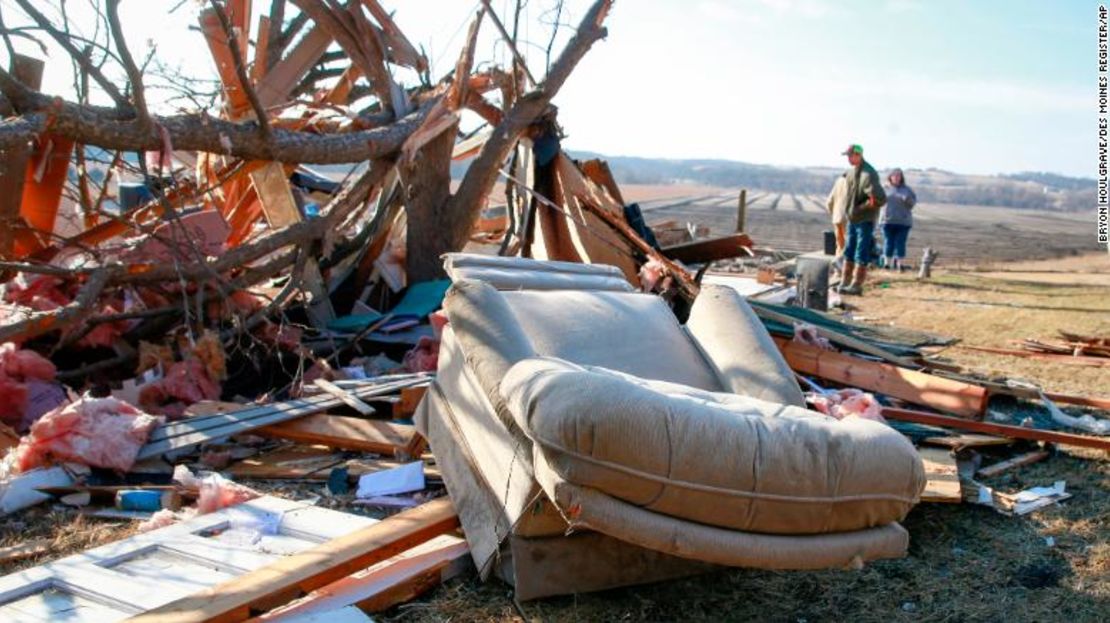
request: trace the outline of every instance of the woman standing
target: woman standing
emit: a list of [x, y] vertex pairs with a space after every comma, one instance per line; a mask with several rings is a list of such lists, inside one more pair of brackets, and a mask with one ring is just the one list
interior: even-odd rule
[[882, 226], [884, 242], [883, 248], [884, 266], [889, 269], [903, 271], [906, 252], [906, 245], [913, 222], [912, 210], [916, 202], [916, 195], [905, 182], [903, 170], [896, 168], [889, 174], [888, 179], [891, 185], [886, 204], [883, 210], [880, 222]]

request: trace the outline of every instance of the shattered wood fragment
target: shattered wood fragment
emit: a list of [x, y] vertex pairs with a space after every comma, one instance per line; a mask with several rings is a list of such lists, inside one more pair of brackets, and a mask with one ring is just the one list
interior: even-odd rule
[[1037, 450], [1010, 458], [979, 469], [976, 473], [977, 477], [987, 478], [995, 476], [1017, 467], [1028, 465], [1041, 461], [1048, 457], [1050, 453], [1044, 450]]
[[375, 409], [343, 389], [323, 378], [313, 380], [313, 384], [325, 392], [337, 398], [347, 405], [365, 416], [373, 416], [375, 413]]
[[746, 233], [739, 233], [726, 236], [704, 240], [697, 240], [687, 243], [665, 247], [661, 250], [668, 258], [688, 264], [706, 263], [726, 259], [745, 256], [754, 244]]
[[342, 449], [373, 452], [390, 456], [417, 456], [422, 447], [422, 439], [412, 426], [396, 424], [389, 422], [323, 414], [312, 416], [258, 429], [255, 433], [263, 436], [321, 445]]

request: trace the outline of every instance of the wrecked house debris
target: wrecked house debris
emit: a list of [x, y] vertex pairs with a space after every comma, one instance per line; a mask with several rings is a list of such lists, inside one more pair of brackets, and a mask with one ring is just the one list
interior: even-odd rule
[[[520, 52], [515, 26], [483, 0], [465, 31], [452, 71], [433, 83], [428, 60], [379, 1], [276, 0], [262, 16], [250, 0], [211, 1], [196, 25], [219, 74], [219, 110], [159, 116], [147, 105], [143, 68], [127, 49], [115, 0], [102, 7], [112, 54], [128, 78], [124, 89], [105, 76], [78, 38], [29, 0], [11, 5], [71, 56], [84, 86], [77, 102], [40, 92], [44, 61], [15, 53], [0, 75], [0, 272], [0, 447], [0, 514], [26, 513], [50, 505], [135, 527], [116, 541], [50, 558], [40, 542], [0, 550], [0, 561], [40, 561], [0, 577], [0, 618], [85, 620], [286, 620], [315, 615], [357, 620], [401, 604], [473, 568], [481, 580], [504, 581], [519, 601], [659, 581], [730, 566], [788, 570], [851, 569], [906, 554], [912, 535], [900, 523], [917, 503], [973, 503], [1020, 516], [1069, 497], [1065, 483], [1013, 492], [994, 490], [980, 480], [1048, 458], [1050, 444], [1110, 450], [1109, 399], [1049, 393], [1034, 386], [979, 379], [928, 353], [949, 338], [844, 320], [824, 312], [829, 256], [785, 258], [759, 247], [758, 232], [744, 232], [743, 193], [737, 231], [720, 233], [671, 222], [651, 222], [623, 194], [604, 160], [575, 161], [563, 148], [554, 97], [590, 48], [605, 37], [610, 0], [594, 1], [539, 81]], [[1029, 340], [1015, 357], [1064, 357], [1093, 367], [1110, 352], [1106, 337], [1063, 334], [1059, 345]], [[996, 422], [988, 407], [997, 397], [1034, 401], [1052, 414], [1048, 422]], [[807, 260], [822, 270], [819, 305], [789, 305], [808, 289], [798, 267]], [[477, 57], [481, 29], [493, 29], [510, 62], [503, 68]], [[1012, 456], [982, 467], [974, 447], [1012, 446]], [[114, 105], [89, 104], [90, 80]], [[353, 164], [339, 180], [316, 167]], [[315, 499], [279, 488], [308, 482]], [[468, 163], [453, 186], [452, 162]]]

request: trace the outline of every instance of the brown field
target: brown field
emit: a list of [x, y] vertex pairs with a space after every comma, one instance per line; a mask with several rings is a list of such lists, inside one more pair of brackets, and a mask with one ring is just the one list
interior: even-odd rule
[[[1093, 213], [1042, 212], [995, 207], [924, 203], [915, 208], [915, 226], [911, 233], [908, 251], [909, 258], [919, 258], [924, 248], [929, 245], [940, 253], [938, 265], [970, 267], [997, 261], [1030, 260], [1073, 256], [1098, 251]], [[822, 196], [789, 194], [748, 189], [747, 230], [758, 246], [797, 252], [819, 249], [822, 243], [822, 232], [829, 228]], [[621, 191], [640, 203], [648, 221], [674, 219], [708, 225], [720, 234], [735, 229], [738, 189], [696, 187], [685, 193], [677, 194], [667, 190], [686, 187], [671, 187], [624, 185]]]

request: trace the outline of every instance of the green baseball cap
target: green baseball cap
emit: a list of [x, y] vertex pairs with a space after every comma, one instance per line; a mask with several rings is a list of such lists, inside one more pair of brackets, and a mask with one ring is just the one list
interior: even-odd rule
[[863, 149], [861, 145], [857, 144], [850, 144], [846, 149], [841, 155], [848, 155], [853, 153], [863, 155]]

